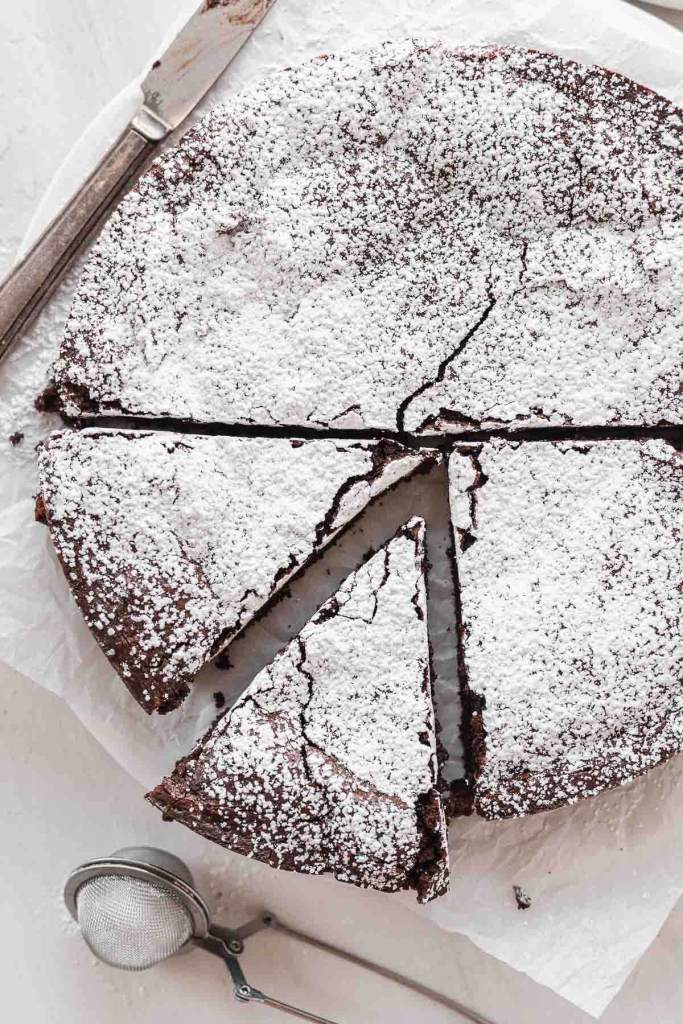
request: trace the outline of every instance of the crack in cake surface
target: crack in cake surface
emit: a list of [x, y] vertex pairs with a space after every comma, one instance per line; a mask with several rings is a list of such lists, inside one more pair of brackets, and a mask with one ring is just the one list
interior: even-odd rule
[[[496, 299], [491, 297], [482, 314], [451, 351], [441, 361], [433, 378], [428, 379], [421, 384], [399, 404], [396, 417], [396, 426], [399, 433], [404, 433], [405, 420], [410, 404], [437, 384], [443, 381], [448, 368], [463, 351], [468, 343], [485, 323], [492, 311], [496, 303]], [[427, 424], [428, 417], [416, 428], [416, 434], [420, 434]]]

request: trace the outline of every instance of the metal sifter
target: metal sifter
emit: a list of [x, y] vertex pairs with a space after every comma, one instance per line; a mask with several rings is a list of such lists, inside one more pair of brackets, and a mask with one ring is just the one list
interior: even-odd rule
[[112, 966], [128, 970], [141, 970], [151, 967], [191, 946], [197, 946], [223, 960], [229, 971], [235, 997], [242, 1003], [254, 1002], [316, 1024], [336, 1024], [331, 1020], [273, 998], [248, 983], [239, 962], [247, 938], [264, 929], [275, 928], [297, 940], [375, 972], [444, 1006], [475, 1024], [492, 1024], [458, 1003], [406, 977], [297, 931], [279, 922], [267, 912], [235, 930], [212, 923], [208, 907], [195, 888], [191, 873], [185, 864], [172, 854], [152, 847], [128, 847], [116, 851], [110, 857], [89, 861], [75, 869], [68, 878], [64, 893], [67, 908], [78, 923], [85, 942], [100, 960]]

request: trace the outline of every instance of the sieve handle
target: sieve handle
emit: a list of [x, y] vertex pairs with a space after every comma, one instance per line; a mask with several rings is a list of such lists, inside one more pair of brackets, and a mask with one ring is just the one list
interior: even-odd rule
[[328, 1018], [324, 1018], [267, 996], [262, 993], [254, 994], [254, 1001], [278, 1010], [302, 1020], [313, 1022], [313, 1024], [337, 1024]]
[[282, 923], [267, 911], [262, 918], [263, 924], [312, 947], [341, 958], [355, 965], [373, 972], [391, 981], [408, 988], [430, 1000], [442, 1005], [472, 1024], [493, 1024], [490, 1020], [482, 1016], [460, 1003], [416, 981], [357, 955], [301, 932]]
[[283, 1002], [267, 995], [251, 986], [247, 981], [237, 958], [230, 950], [231, 944], [236, 949], [242, 946], [241, 938], [234, 942], [237, 932], [213, 926], [207, 936], [194, 939], [195, 944], [223, 960], [230, 975], [235, 996], [239, 1002], [253, 1002], [276, 1009], [291, 1016], [317, 1024], [338, 1024], [336, 1022]]

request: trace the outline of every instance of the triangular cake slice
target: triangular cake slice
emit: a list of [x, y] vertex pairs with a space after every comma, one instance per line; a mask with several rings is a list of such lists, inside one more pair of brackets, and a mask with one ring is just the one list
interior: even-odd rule
[[56, 432], [43, 444], [40, 454], [41, 491], [36, 515], [45, 520], [72, 591], [97, 641], [129, 689], [145, 710], [167, 712], [181, 704], [198, 669], [229, 643], [298, 570], [307, 564], [376, 496], [407, 475], [434, 462], [435, 453], [408, 450], [391, 442], [312, 441], [90, 429]]
[[238, 701], [147, 798], [168, 817], [234, 851], [282, 869], [314, 874], [333, 873], [337, 879], [389, 892], [412, 888], [423, 903], [448, 889], [446, 830], [439, 785], [439, 768], [431, 685], [426, 603], [424, 522], [414, 518], [345, 582], [270, 665], [261, 671]]
[[664, 440], [580, 442], [517, 442], [498, 440], [479, 446], [462, 446], [451, 455], [449, 471], [460, 612], [459, 626], [465, 738], [469, 759], [469, 781], [476, 811], [488, 818], [510, 817], [552, 808], [631, 780], [683, 749], [683, 660], [681, 587], [683, 579], [683, 454]]

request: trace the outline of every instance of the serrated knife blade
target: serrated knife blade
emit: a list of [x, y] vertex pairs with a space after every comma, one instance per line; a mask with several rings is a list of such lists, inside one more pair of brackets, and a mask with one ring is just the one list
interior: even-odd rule
[[144, 103], [132, 123], [143, 134], [149, 139], [162, 138], [185, 119], [232, 60], [276, 0], [203, 0], [202, 4], [181, 30], [164, 54], [156, 61], [142, 84]]
[[46, 229], [33, 247], [0, 285], [0, 360], [38, 313], [77, 255], [142, 171], [161, 140], [182, 123], [237, 54], [276, 0], [202, 0], [201, 5], [152, 68], [142, 84], [143, 103], [131, 122], [72, 199]]

